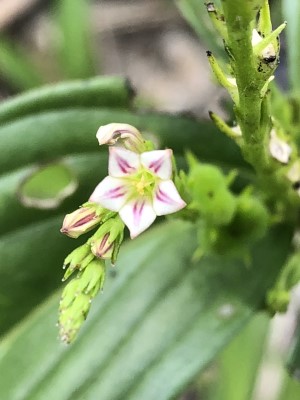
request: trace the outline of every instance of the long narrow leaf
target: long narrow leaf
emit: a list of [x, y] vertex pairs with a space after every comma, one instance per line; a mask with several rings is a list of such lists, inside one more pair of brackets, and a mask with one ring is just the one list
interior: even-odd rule
[[93, 109], [79, 109], [48, 112], [30, 116], [0, 127], [0, 174], [36, 162], [46, 162], [66, 155], [94, 151], [98, 146], [95, 135], [99, 126], [114, 122], [128, 123], [147, 133], [153, 133], [157, 138], [161, 148], [170, 146], [176, 153], [180, 154], [191, 148], [195, 154], [201, 157], [202, 161], [216, 161], [231, 167], [240, 167], [250, 169], [244, 161], [236, 144], [216, 130], [210, 123], [185, 117], [159, 114], [140, 114], [119, 110]]
[[24, 49], [15, 43], [13, 43], [2, 35], [0, 38], [0, 73], [9, 83], [14, 89], [23, 90], [27, 90], [42, 85], [44, 81], [44, 79], [34, 64], [26, 53]]
[[86, 80], [81, 80], [59, 83], [59, 84], [44, 86], [38, 89], [32, 90], [1, 103], [0, 106], [0, 121], [2, 124], [29, 115], [52, 110], [60, 110], [64, 108], [83, 107], [127, 108], [131, 106], [133, 92], [128, 82], [124, 78], [107, 76], [93, 78]]
[[217, 400], [246, 400], [250, 399], [253, 392], [258, 369], [263, 356], [263, 350], [269, 325], [269, 318], [264, 314], [260, 314], [254, 317], [245, 328], [232, 342], [223, 352], [220, 357], [219, 364], [219, 373], [215, 392], [212, 399]]
[[[56, 296], [3, 341], [0, 347], [1, 361], [0, 392], [2, 398], [13, 400], [58, 398], [62, 400], [71, 399], [148, 400], [157, 399], [164, 400], [173, 398], [216, 354], [246, 322], [256, 309], [262, 305], [266, 288], [272, 285], [289, 247], [289, 231], [282, 227], [272, 232], [268, 238], [256, 245], [251, 268], [245, 266], [242, 262], [206, 257], [196, 264], [189, 262], [195, 245], [194, 229], [189, 223], [173, 222], [159, 227], [127, 245], [121, 255], [116, 278], [108, 280], [103, 296], [98, 297], [83, 331], [74, 345], [65, 348], [57, 343], [55, 325], [58, 297]], [[222, 314], [224, 304], [231, 305], [233, 312], [229, 315]]]
[[89, 16], [89, 8], [90, 2], [87, 0], [56, 0], [56, 6], [57, 22], [62, 38], [59, 51], [59, 59], [65, 78], [71, 79], [84, 78], [90, 77], [96, 73], [95, 68], [95, 62], [91, 46], [92, 40], [91, 30]]

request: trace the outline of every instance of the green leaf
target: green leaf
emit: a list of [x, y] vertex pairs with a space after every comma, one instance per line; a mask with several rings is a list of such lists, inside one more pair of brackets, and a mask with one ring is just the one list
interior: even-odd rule
[[296, 90], [300, 89], [299, 73], [300, 65], [300, 25], [299, 21], [300, 17], [300, 2], [293, 0], [282, 0], [282, 10], [284, 18], [287, 22], [286, 32], [287, 42], [288, 64], [288, 74], [290, 82], [291, 89]]
[[[127, 244], [122, 250], [115, 277], [111, 276], [108, 280], [103, 295], [97, 298], [83, 330], [75, 344], [67, 348], [58, 343], [55, 323], [57, 316], [58, 295], [56, 295], [30, 316], [4, 339], [0, 346], [1, 398], [13, 400], [30, 399], [87, 399], [132, 400], [171, 399], [183, 389], [192, 379], [244, 325], [263, 302], [266, 289], [272, 285], [288, 251], [290, 239], [289, 229], [281, 226], [271, 232], [268, 237], [256, 245], [252, 255], [252, 265], [247, 267], [241, 261], [218, 258], [205, 257], [197, 264], [191, 264], [190, 260], [196, 245], [194, 228], [190, 224], [177, 221], [159, 226], [141, 237]], [[231, 306], [231, 314], [223, 314], [224, 305]], [[51, 253], [47, 253], [50, 259], [55, 252], [50, 243]]]
[[67, 166], [61, 162], [56, 163], [52, 163], [37, 169], [28, 177], [24, 181], [19, 188], [18, 195], [21, 203], [26, 206], [41, 209], [50, 209], [57, 208], [62, 202], [66, 198], [72, 195], [76, 191], [78, 183], [76, 178], [72, 171]]
[[38, 89], [32, 90], [1, 103], [0, 106], [0, 121], [2, 124], [16, 119], [22, 117], [47, 111], [54, 110], [68, 109], [76, 107], [89, 107], [128, 108], [131, 104], [133, 93], [129, 83], [124, 78], [107, 76], [93, 78], [86, 80], [80, 80], [55, 84], [42, 87]]
[[62, 271], [62, 263], [66, 254], [74, 248], [74, 244], [60, 233], [59, 230], [63, 216], [61, 216], [38, 223], [32, 224], [1, 237], [0, 246], [0, 256], [1, 260], [0, 269], [0, 334], [4, 333], [6, 329], [19, 320], [33, 307], [41, 301], [55, 289], [61, 281]]
[[36, 170], [30, 167], [21, 169], [14, 172], [0, 176], [0, 218], [1, 222], [0, 229], [0, 236], [8, 233], [34, 222], [40, 222], [56, 215], [60, 214], [62, 215], [75, 209], [87, 200], [92, 191], [102, 178], [107, 175], [107, 155], [100, 153], [88, 153], [90, 154], [76, 155], [65, 158], [63, 163], [72, 173], [78, 183], [78, 188], [72, 196], [64, 200], [60, 206], [53, 210], [40, 210], [29, 207], [24, 207], [19, 198], [18, 193], [23, 182]]
[[0, 73], [9, 83], [13, 88], [23, 90], [27, 90], [39, 86], [43, 84], [44, 80], [40, 73], [30, 59], [26, 53], [23, 48], [19, 47], [16, 43], [12, 43], [8, 38], [1, 36], [0, 39]]
[[292, 341], [290, 347], [288, 356], [286, 364], [288, 370], [291, 376], [292, 377], [296, 379], [300, 380], [300, 328], [299, 321], [293, 335]]
[[75, 2], [72, 0], [56, 0], [56, 6], [57, 22], [62, 38], [59, 51], [59, 58], [62, 70], [66, 78], [70, 79], [85, 78], [89, 77], [95, 74], [95, 62], [91, 45], [92, 41], [90, 17], [89, 19], [90, 2], [87, 0], [76, 0]]
[[263, 356], [263, 350], [269, 325], [269, 318], [264, 314], [257, 314], [241, 332], [221, 354], [219, 362], [219, 372], [216, 386], [216, 390], [212, 398], [216, 400], [244, 400], [251, 399], [259, 366]]
[[[48, 112], [23, 118], [0, 127], [0, 172], [4, 172], [38, 162], [48, 162], [63, 156], [70, 154], [84, 153], [97, 150], [98, 146], [95, 135], [99, 126], [114, 122], [119, 122], [132, 124], [142, 131], [152, 133], [157, 136], [161, 148], [170, 147], [178, 154], [182, 154], [190, 148], [203, 161], [217, 162], [228, 167], [241, 167], [249, 171], [249, 167], [245, 163], [237, 146], [233, 141], [221, 134], [210, 123], [185, 117], [156, 114], [141, 114], [120, 110], [94, 109], [78, 109]], [[108, 151], [105, 146], [99, 150]]]
[[277, 400], [296, 400], [300, 398], [300, 382], [294, 379], [286, 373], [285, 372], [284, 376], [282, 388], [280, 395]]

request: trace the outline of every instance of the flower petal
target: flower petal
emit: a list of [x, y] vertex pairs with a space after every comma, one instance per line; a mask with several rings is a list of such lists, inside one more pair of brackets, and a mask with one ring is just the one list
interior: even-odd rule
[[120, 147], [110, 147], [109, 152], [109, 175], [116, 178], [125, 176], [130, 175], [136, 172], [140, 165], [140, 161], [139, 154], [133, 152]]
[[150, 170], [156, 175], [162, 179], [170, 179], [172, 174], [172, 153], [173, 153], [171, 149], [164, 150], [157, 150], [153, 151], [145, 152], [141, 154], [141, 164]]
[[98, 204], [112, 211], [119, 211], [126, 201], [128, 192], [128, 189], [123, 180], [115, 178], [108, 176], [101, 181], [97, 186], [91, 196], [89, 200]]
[[98, 129], [96, 136], [100, 145], [106, 144], [111, 145], [117, 145], [136, 152], [142, 152], [145, 147], [144, 139], [141, 134], [136, 128], [131, 125], [118, 123], [113, 123], [103, 126]]
[[157, 216], [173, 213], [178, 211], [186, 206], [186, 204], [181, 198], [174, 184], [174, 183], [170, 180], [160, 182], [157, 188], [153, 201], [153, 207], [155, 212]]
[[146, 229], [155, 221], [156, 215], [154, 211], [152, 206], [151, 201], [145, 198], [135, 199], [130, 201], [121, 208], [119, 214], [122, 220], [128, 228], [130, 232], [130, 237], [133, 239]]

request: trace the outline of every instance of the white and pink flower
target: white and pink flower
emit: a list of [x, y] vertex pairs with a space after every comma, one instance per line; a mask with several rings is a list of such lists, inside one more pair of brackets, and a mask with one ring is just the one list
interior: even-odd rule
[[140, 153], [136, 153], [121, 147], [109, 147], [109, 175], [100, 182], [90, 197], [90, 201], [97, 203], [106, 208], [112, 211], [118, 212], [122, 220], [129, 229], [131, 238], [135, 237], [148, 228], [154, 221], [157, 216], [169, 214], [176, 212], [185, 207], [186, 203], [181, 198], [172, 180], [172, 150], [168, 149], [164, 150], [157, 150]]

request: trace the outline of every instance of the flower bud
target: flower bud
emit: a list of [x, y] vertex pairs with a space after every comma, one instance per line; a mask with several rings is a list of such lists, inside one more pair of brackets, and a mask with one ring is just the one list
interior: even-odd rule
[[106, 144], [109, 145], [115, 145], [118, 141], [118, 145], [122, 146], [129, 150], [140, 153], [146, 150], [145, 146], [145, 142], [140, 132], [134, 127], [130, 125], [126, 124], [112, 123], [104, 126], [101, 126], [98, 130], [96, 136], [100, 145]]
[[85, 244], [81, 246], [72, 251], [67, 257], [64, 262], [64, 267], [65, 269], [68, 264], [69, 266], [63, 278], [63, 282], [64, 281], [77, 269], [82, 270], [91, 262], [94, 257], [93, 253], [91, 253], [91, 250], [89, 244]]
[[91, 248], [92, 252], [96, 257], [104, 259], [111, 259], [113, 265], [116, 261], [117, 255], [121, 244], [123, 240], [124, 224], [119, 217], [114, 217], [116, 218], [112, 218], [103, 224], [94, 235], [91, 240]]
[[87, 203], [87, 205], [80, 208], [71, 213], [66, 215], [63, 222], [63, 225], [60, 231], [68, 236], [73, 238], [77, 238], [81, 235], [89, 231], [99, 224], [101, 220], [100, 209], [99, 205], [91, 203]]
[[93, 298], [103, 286], [105, 278], [105, 263], [101, 260], [96, 259], [91, 262], [88, 265], [80, 276], [78, 285], [77, 290], [86, 294], [90, 294]]

